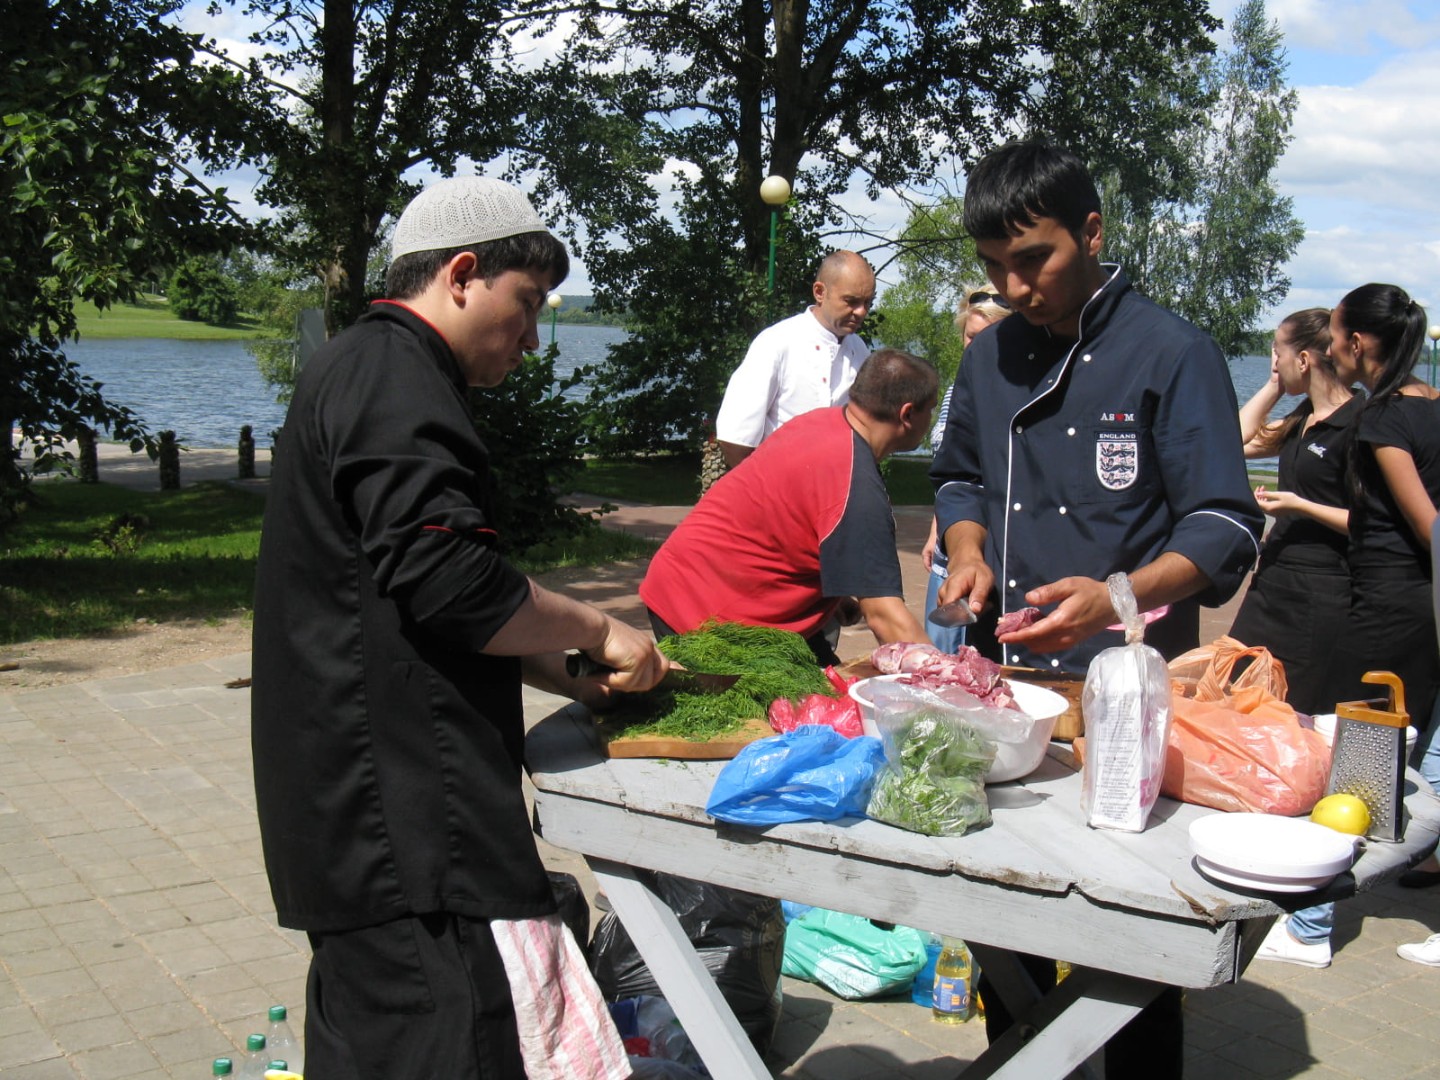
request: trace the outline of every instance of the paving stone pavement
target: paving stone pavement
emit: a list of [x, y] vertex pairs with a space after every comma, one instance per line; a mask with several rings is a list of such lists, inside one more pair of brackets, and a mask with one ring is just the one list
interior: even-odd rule
[[[9, 1080], [200, 1078], [213, 1057], [236, 1050], [274, 1002], [290, 1005], [294, 1024], [303, 1021], [304, 977], [309, 955], [303, 935], [276, 926], [256, 831], [248, 736], [249, 690], [224, 684], [250, 673], [248, 652], [215, 661], [0, 696], [0, 1075]], [[1323, 971], [1256, 962], [1238, 984], [1186, 995], [1186, 1075], [1194, 1079], [1440, 1077], [1440, 973], [1397, 958], [1394, 946], [1440, 930], [1440, 891], [1410, 892], [1391, 885], [1339, 906], [1333, 967]], [[776, 1076], [813, 1080], [951, 1077], [984, 1048], [980, 1026], [946, 1027], [906, 1000], [847, 1003], [814, 986], [786, 978], [784, 1011], [770, 1061]], [[924, 597], [917, 553], [927, 523], [922, 511], [897, 511], [909, 596]], [[611, 570], [593, 599], [627, 619], [638, 620], [633, 566]], [[622, 509], [610, 525], [664, 535], [684, 509]], [[591, 897], [595, 887], [579, 857], [540, 842], [547, 866], [575, 873]], [[561, 702], [532, 690], [526, 697], [527, 722], [536, 722]], [[841, 655], [857, 655], [869, 647], [863, 634], [849, 631]], [[1209, 618], [1206, 633], [1222, 633], [1230, 617], [1224, 608]]]

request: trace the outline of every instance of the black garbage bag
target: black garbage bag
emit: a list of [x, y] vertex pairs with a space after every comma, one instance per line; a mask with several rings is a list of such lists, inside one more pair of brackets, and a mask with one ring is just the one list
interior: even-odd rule
[[551, 890], [558, 906], [558, 913], [571, 932], [582, 951], [586, 951], [590, 925], [590, 910], [579, 882], [572, 874], [553, 871], [547, 871]]
[[[785, 923], [778, 900], [658, 872], [640, 871], [637, 877], [670, 907], [759, 1054], [767, 1053], [782, 1011], [782, 991], [779, 979], [784, 949]], [[603, 995], [610, 1001], [661, 992], [622, 924], [612, 911], [599, 920], [591, 945], [591, 968]]]

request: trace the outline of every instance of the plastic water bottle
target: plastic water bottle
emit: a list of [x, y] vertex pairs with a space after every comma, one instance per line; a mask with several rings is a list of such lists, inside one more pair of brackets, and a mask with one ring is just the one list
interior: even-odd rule
[[269, 1026], [267, 1037], [268, 1052], [276, 1059], [282, 1059], [287, 1062], [289, 1071], [303, 1074], [304, 1055], [302, 1047], [289, 1024], [287, 1010], [284, 1005], [274, 1005], [268, 1010]]
[[968, 947], [961, 939], [946, 938], [939, 958], [936, 963], [932, 1010], [932, 1016], [936, 1021], [949, 1024], [957, 1024], [967, 1022], [972, 1016], [972, 1001], [973, 966]]
[[270, 1057], [266, 1047], [267, 1037], [263, 1034], [256, 1033], [248, 1036], [244, 1059], [235, 1075], [240, 1080], [263, 1080], [264, 1073]]
[[928, 931], [925, 935], [926, 949], [926, 958], [925, 963], [915, 977], [912, 984], [912, 1002], [927, 1007], [933, 1007], [935, 972], [935, 967], [943, 947], [943, 940], [940, 935]]
[[231, 1059], [227, 1057], [217, 1057], [212, 1064], [212, 1077], [228, 1077], [232, 1075], [233, 1069], [233, 1064]]

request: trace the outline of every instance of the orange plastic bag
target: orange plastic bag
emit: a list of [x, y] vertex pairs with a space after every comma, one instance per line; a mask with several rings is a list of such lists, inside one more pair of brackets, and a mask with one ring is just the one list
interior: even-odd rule
[[[1169, 666], [1174, 683], [1174, 717], [1168, 737], [1163, 795], [1220, 810], [1261, 812], [1291, 816], [1308, 812], [1326, 791], [1332, 752], [1321, 735], [1300, 725], [1295, 710], [1282, 700], [1287, 689], [1283, 667], [1265, 648], [1247, 647], [1232, 638], [1225, 637], [1176, 658]], [[1239, 678], [1230, 678], [1235, 664], [1246, 656], [1253, 660]]]

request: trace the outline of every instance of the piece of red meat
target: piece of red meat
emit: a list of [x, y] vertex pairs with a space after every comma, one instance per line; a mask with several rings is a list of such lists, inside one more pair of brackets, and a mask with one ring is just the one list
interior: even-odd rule
[[1032, 606], [1009, 612], [999, 618], [995, 632], [997, 636], [1003, 636], [1026, 628], [1033, 624], [1041, 615], [1040, 608]]

